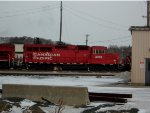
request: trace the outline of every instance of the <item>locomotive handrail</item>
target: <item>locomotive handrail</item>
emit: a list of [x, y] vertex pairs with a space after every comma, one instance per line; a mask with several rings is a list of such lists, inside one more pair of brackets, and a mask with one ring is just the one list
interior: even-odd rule
[[10, 66], [10, 54], [8, 54], [9, 60], [8, 59], [9, 63], [9, 68]]

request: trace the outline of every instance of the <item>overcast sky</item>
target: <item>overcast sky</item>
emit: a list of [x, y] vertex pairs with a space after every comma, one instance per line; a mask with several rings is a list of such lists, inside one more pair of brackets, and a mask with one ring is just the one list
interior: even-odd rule
[[[117, 1], [94, 1], [96, 2], [90, 1], [63, 1], [63, 24], [62, 41], [73, 44], [85, 44], [86, 34], [90, 34], [89, 39], [88, 45], [101, 45], [105, 46], [114, 45], [131, 45], [131, 35], [129, 30], [128, 30], [130, 26], [142, 26], [146, 25], [146, 19], [141, 17], [146, 15], [146, 2], [142, 1], [123, 1], [125, 2]], [[0, 1], [0, 37], [13, 36], [21, 36], [40, 37], [48, 39], [52, 39], [54, 41], [59, 41], [59, 34], [60, 12], [60, 1], [46, 1], [42, 2], [38, 1], [27, 1], [23, 2], [15, 1]]]

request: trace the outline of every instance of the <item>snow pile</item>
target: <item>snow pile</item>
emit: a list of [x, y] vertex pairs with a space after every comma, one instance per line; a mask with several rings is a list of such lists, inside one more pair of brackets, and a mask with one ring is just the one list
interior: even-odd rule
[[27, 107], [35, 105], [37, 103], [30, 101], [32, 100], [25, 99], [24, 100], [20, 102], [20, 106], [23, 107]]
[[[9, 113], [22, 113], [23, 112], [22, 108], [15, 106], [13, 106], [9, 111]], [[8, 112], [4, 112], [2, 113], [6, 113]]]
[[121, 73], [120, 73], [113, 77], [118, 78], [122, 79], [123, 84], [124, 83], [129, 83], [131, 80], [131, 72], [126, 71]]

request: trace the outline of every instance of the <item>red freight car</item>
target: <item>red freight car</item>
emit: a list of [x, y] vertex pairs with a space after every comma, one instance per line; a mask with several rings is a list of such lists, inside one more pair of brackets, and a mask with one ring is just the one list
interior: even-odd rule
[[61, 71], [62, 67], [64, 70], [68, 65], [70, 69], [72, 65], [74, 67], [79, 67], [81, 70], [81, 67], [85, 67], [89, 69], [93, 69], [100, 68], [101, 70], [101, 66], [106, 67], [110, 66], [115, 66], [118, 64], [119, 56], [120, 55], [116, 54], [107, 53], [107, 48], [102, 46], [92, 46], [92, 47], [80, 45], [53, 45], [35, 44], [28, 44], [24, 45], [24, 62], [27, 66], [28, 67], [39, 67], [39, 65], [47, 65], [44, 67], [48, 67], [50, 66], [51, 68], [60, 69]]
[[0, 44], [0, 65], [1, 69], [3, 67], [11, 67], [13, 65], [15, 54], [15, 49], [14, 45], [10, 44]]

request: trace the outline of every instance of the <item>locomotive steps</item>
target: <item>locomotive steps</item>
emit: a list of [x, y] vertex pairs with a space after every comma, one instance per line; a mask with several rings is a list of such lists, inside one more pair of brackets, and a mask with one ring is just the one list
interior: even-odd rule
[[0, 75], [61, 75], [70, 76], [74, 75], [83, 76], [113, 76], [118, 74], [120, 72], [116, 73], [118, 72], [81, 72], [75, 71], [77, 72], [73, 71], [37, 71], [39, 70], [33, 71], [31, 71], [27, 70], [29, 71], [23, 70], [0, 70]]

